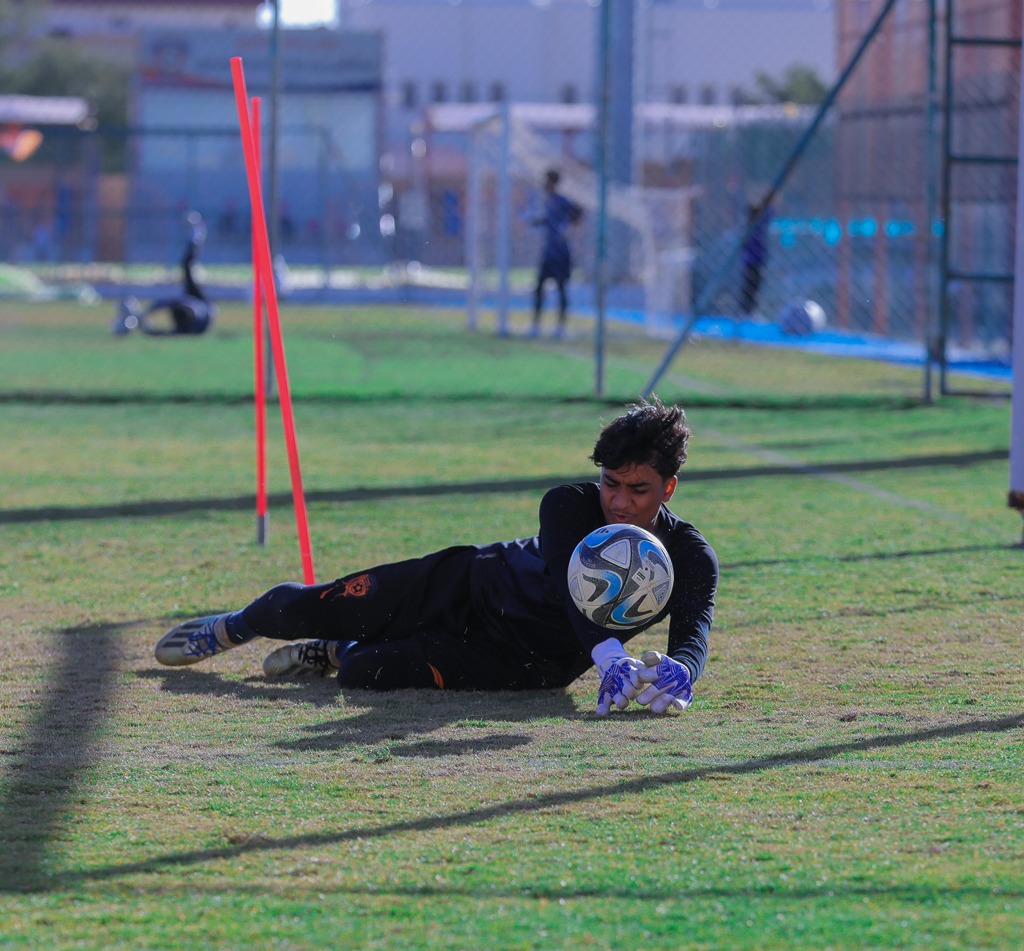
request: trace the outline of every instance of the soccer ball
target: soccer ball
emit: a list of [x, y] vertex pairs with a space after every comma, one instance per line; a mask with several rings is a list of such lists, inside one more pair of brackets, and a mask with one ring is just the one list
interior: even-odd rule
[[630, 630], [654, 619], [667, 603], [672, 590], [674, 578], [672, 563], [667, 551], [658, 538], [644, 529], [632, 525], [612, 524], [593, 530], [576, 547], [571, 557], [568, 570], [569, 590], [575, 604], [583, 614], [598, 626], [614, 631]]
[[807, 336], [821, 331], [825, 329], [827, 322], [826, 314], [821, 306], [813, 300], [797, 299], [787, 303], [780, 311], [777, 320], [782, 332], [789, 336]]

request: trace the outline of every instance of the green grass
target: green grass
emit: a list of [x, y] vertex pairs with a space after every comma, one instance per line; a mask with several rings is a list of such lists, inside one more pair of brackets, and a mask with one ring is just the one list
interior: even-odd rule
[[[339, 693], [331, 683], [277, 684], [262, 679], [258, 643], [185, 671], [157, 668], [152, 644], [175, 619], [239, 605], [277, 581], [302, 575], [278, 410], [270, 412], [270, 543], [254, 544], [251, 359], [246, 308], [226, 307], [212, 334], [192, 341], [110, 337], [107, 309], [55, 304], [5, 308], [0, 319], [0, 398], [3, 416], [0, 528], [0, 946], [7, 947], [712, 948], [1013, 948], [1024, 925], [1021, 670], [1024, 641], [1024, 566], [1020, 518], [1005, 507], [1009, 408], [1004, 400], [947, 399], [921, 406], [919, 370], [699, 341], [683, 350], [659, 391], [686, 406], [696, 435], [673, 508], [702, 529], [721, 556], [722, 581], [708, 667], [684, 716], [660, 719], [640, 709], [598, 720], [592, 672], [564, 691], [525, 694]], [[594, 400], [592, 344], [584, 332], [565, 342], [465, 333], [460, 313], [284, 308], [290, 376], [318, 579], [458, 541], [486, 541], [533, 533], [544, 486], [594, 473], [587, 459], [598, 426], [643, 388], [666, 343], [610, 334], [605, 398]], [[664, 629], [638, 637], [637, 648], [663, 646]]]

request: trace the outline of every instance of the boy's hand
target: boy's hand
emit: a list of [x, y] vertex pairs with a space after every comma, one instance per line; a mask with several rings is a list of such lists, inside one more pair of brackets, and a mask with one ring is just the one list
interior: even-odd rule
[[624, 710], [637, 695], [638, 673], [641, 666], [640, 662], [626, 653], [624, 647], [617, 639], [611, 638], [596, 646], [592, 652], [592, 657], [601, 676], [596, 712], [598, 716], [608, 715], [613, 703], [619, 710]]
[[683, 664], [656, 651], [647, 651], [642, 656], [641, 661], [643, 665], [637, 674], [640, 684], [648, 684], [636, 698], [638, 703], [649, 706], [652, 712], [659, 713], [674, 711], [681, 712], [692, 703], [693, 698], [691, 677], [688, 668]]

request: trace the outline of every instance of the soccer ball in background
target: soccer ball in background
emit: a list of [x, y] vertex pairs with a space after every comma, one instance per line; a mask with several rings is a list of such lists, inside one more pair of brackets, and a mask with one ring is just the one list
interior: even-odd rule
[[614, 631], [628, 631], [653, 619], [667, 604], [674, 582], [673, 567], [666, 549], [657, 537], [645, 530], [632, 525], [614, 524], [594, 530], [577, 545], [570, 560], [568, 571], [569, 591], [578, 609], [598, 626]]
[[823, 308], [815, 300], [797, 299], [789, 302], [782, 307], [777, 316], [777, 322], [785, 335], [792, 336], [807, 336], [824, 330], [828, 321]]

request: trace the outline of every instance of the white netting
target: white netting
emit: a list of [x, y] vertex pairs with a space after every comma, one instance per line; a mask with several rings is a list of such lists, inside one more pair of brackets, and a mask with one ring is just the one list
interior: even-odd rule
[[[532, 116], [513, 107], [506, 112], [483, 117], [471, 127], [468, 175], [466, 253], [472, 300], [524, 290], [534, 278], [530, 270], [536, 263], [541, 236], [530, 224], [541, 208], [543, 174], [553, 167], [561, 173], [559, 191], [586, 211], [583, 220], [571, 233], [574, 258], [574, 302], [584, 305], [594, 299], [599, 208], [598, 178], [593, 169], [566, 152], [574, 130], [566, 126], [581, 119], [574, 115]], [[689, 274], [692, 261], [692, 204], [696, 188], [652, 188], [609, 183], [606, 192], [606, 254], [604, 274], [608, 305], [634, 313], [652, 332], [660, 329], [668, 318], [688, 311], [691, 301]]]

